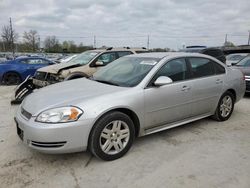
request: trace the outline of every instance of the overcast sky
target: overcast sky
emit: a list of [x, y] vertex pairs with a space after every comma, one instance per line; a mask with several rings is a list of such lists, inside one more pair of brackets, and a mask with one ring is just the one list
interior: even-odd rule
[[0, 26], [7, 25], [10, 17], [12, 17], [14, 30], [20, 34], [19, 40], [22, 39], [23, 32], [31, 29], [37, 30], [40, 35], [42, 40], [49, 35], [55, 35], [61, 40], [73, 40], [88, 45], [93, 45], [93, 37], [95, 34], [98, 48], [103, 45], [112, 46], [147, 46], [147, 36], [149, 34], [150, 48], [159, 47], [169, 47], [175, 49], [181, 48], [184, 45], [200, 45], [215, 46], [222, 45], [224, 41], [226, 32], [228, 35], [228, 39], [236, 44], [246, 44], [248, 37], [248, 30], [250, 30], [250, 0], [156, 0], [57, 0], [0, 0]]

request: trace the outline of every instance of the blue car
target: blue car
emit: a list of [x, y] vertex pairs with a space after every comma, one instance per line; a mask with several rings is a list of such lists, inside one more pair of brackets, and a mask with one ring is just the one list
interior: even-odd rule
[[18, 58], [14, 60], [2, 62], [0, 64], [0, 83], [7, 85], [13, 85], [18, 84], [25, 80], [27, 77], [28, 76], [32, 76], [35, 74], [36, 70], [42, 67], [54, 64], [54, 62], [48, 60], [40, 57], [21, 57], [23, 58]]

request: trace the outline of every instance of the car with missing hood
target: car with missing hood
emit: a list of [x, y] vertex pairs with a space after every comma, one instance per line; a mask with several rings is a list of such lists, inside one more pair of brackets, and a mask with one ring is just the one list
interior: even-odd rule
[[126, 56], [116, 60], [98, 71], [91, 77], [72, 80], [48, 86], [34, 92], [25, 98], [19, 107], [15, 116], [17, 132], [21, 140], [30, 148], [47, 153], [65, 153], [89, 150], [94, 155], [104, 160], [112, 160], [122, 157], [131, 147], [135, 137], [147, 135], [181, 125], [210, 116], [219, 121], [229, 120], [234, 108], [234, 104], [244, 96], [245, 90], [245, 83], [242, 72], [227, 66], [216, 59], [206, 55], [193, 53], [145, 53]]
[[42, 68], [37, 70], [33, 78], [28, 78], [21, 84], [16, 88], [14, 98], [11, 102], [12, 104], [19, 103], [29, 94], [35, 89], [63, 81], [92, 76], [99, 68], [105, 66], [115, 60], [126, 55], [149, 52], [144, 48], [131, 48], [127, 47], [121, 48], [111, 48], [104, 49], [99, 49], [86, 51], [80, 54], [67, 63], [62, 63]]

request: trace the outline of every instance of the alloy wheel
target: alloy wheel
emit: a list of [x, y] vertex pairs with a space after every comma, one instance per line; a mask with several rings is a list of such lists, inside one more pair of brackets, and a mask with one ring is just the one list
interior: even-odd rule
[[110, 122], [108, 125], [105, 126], [100, 135], [99, 141], [102, 151], [107, 154], [112, 155], [116, 154], [120, 152], [125, 148], [128, 143], [130, 136], [130, 130], [126, 122], [119, 120], [118, 120]]
[[221, 102], [220, 108], [220, 112], [221, 116], [225, 118], [226, 117], [229, 115], [230, 115], [233, 105], [233, 101], [231, 97], [228, 95], [224, 96], [224, 97]]

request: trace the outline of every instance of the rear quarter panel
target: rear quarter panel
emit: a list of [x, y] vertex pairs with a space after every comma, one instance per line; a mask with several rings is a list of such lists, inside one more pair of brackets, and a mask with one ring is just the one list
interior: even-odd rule
[[246, 86], [243, 74], [240, 70], [234, 69], [233, 69], [230, 67], [227, 68], [226, 76], [224, 82], [224, 86], [223, 90], [226, 91], [229, 89], [233, 89], [236, 93], [236, 102], [237, 102], [244, 96], [245, 92]]

